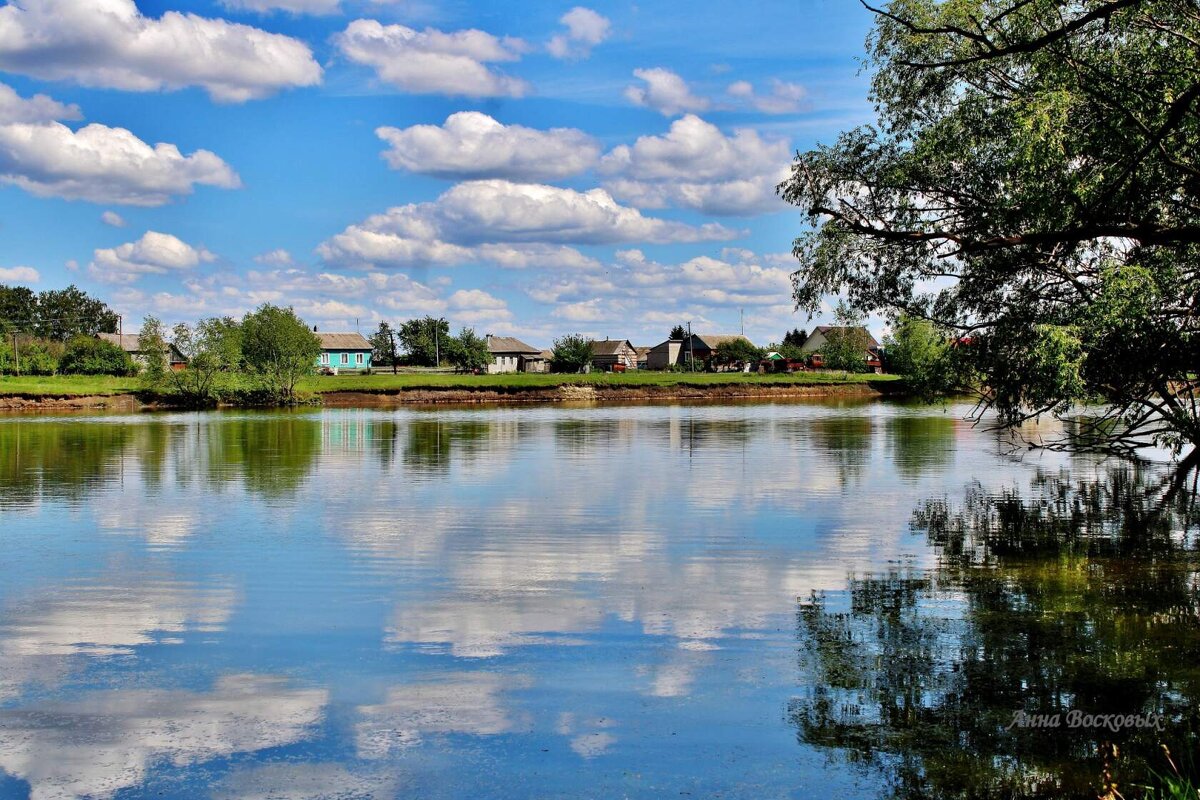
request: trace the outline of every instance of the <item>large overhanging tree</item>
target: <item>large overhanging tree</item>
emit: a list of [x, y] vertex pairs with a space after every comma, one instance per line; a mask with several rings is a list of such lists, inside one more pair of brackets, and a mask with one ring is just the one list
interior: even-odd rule
[[1183, 455], [1180, 474], [1200, 462], [1200, 411], [1197, 406], [1200, 341], [1200, 6], [1196, 0], [895, 0], [880, 9], [867, 45], [878, 124], [844, 132], [836, 143], [799, 155], [781, 193], [809, 213], [813, 229], [796, 241], [795, 299], [801, 308], [815, 310], [824, 294], [843, 292], [860, 311], [900, 313], [936, 322], [965, 346], [952, 348], [985, 387], [984, 402], [1005, 425], [1099, 401], [1104, 411], [1076, 421], [1074, 442], [1131, 455], [1150, 445], [1167, 445]]

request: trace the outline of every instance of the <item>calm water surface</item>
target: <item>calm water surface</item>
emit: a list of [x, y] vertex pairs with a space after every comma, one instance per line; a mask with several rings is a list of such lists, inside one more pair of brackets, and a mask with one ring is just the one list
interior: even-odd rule
[[0, 798], [737, 797], [1094, 796], [1107, 735], [1097, 731], [1005, 731], [1013, 711], [1076, 707], [1163, 712], [1169, 729], [1120, 740], [1134, 757], [1194, 728], [1200, 681], [1195, 543], [1180, 514], [1143, 513], [1124, 500], [1143, 478], [1087, 459], [1041, 453], [1015, 458], [1003, 441], [959, 419], [964, 409], [819, 403], [764, 405], [210, 413], [145, 416], [0, 419]]

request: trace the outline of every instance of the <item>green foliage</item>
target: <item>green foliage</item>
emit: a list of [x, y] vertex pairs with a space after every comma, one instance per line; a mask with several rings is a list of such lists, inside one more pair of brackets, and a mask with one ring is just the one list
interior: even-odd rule
[[[798, 328], [786, 333], [783, 339], [782, 346], [791, 347], [798, 351], [803, 347], [807, 340], [809, 334], [804, 330]], [[783, 354], [783, 350], [779, 350], [780, 353]]]
[[[113, 344], [85, 334], [78, 334], [68, 341], [57, 369], [64, 374], [124, 376], [136, 375], [137, 367], [125, 351]], [[22, 352], [22, 372], [26, 372], [25, 353]], [[49, 372], [31, 374], [51, 374]]]
[[552, 369], [556, 372], [563, 373], [575, 373], [583, 371], [591, 362], [593, 354], [591, 339], [579, 334], [571, 334], [554, 340], [553, 345]]
[[955, 351], [948, 336], [931, 322], [901, 313], [893, 322], [891, 335], [885, 343], [885, 355], [884, 364], [887, 371], [905, 376], [908, 385], [914, 394], [928, 401], [962, 387], [955, 366]]
[[835, 143], [800, 154], [781, 194], [808, 212], [814, 228], [796, 241], [795, 301], [811, 311], [830, 293], [844, 293], [859, 312], [906, 312], [973, 340], [957, 354], [978, 378], [981, 397], [1011, 425], [1039, 412], [1067, 413], [1081, 400], [1102, 402], [1107, 419], [1122, 423], [1092, 441], [1101, 449], [1200, 445], [1196, 374], [1199, 323], [1193, 300], [1200, 295], [1200, 188], [1194, 164], [1200, 163], [1200, 18], [1193, 3], [1176, 0], [1088, 0], [1067, 4], [1036, 0], [892, 0], [877, 14], [867, 61], [879, 123], [844, 132]]
[[315, 363], [321, 351], [319, 339], [295, 313], [292, 309], [265, 304], [244, 317], [241, 328], [242, 354], [245, 364], [256, 374], [278, 402], [292, 403], [297, 400], [296, 386], [300, 379], [315, 371]]
[[478, 336], [472, 328], [464, 327], [458, 336], [448, 340], [446, 357], [457, 369], [465, 371], [486, 369], [487, 365], [493, 361], [485, 338]]
[[186, 368], [169, 373], [170, 383], [174, 390], [190, 404], [201, 406], [213, 403], [226, 391], [230, 390], [242, 363], [242, 328], [239, 322], [229, 317], [202, 319], [193, 327], [183, 323], [176, 325], [173, 331], [172, 343], [187, 362]]
[[381, 321], [376, 331], [369, 339], [373, 349], [372, 364], [377, 367], [391, 366], [395, 375], [399, 355], [396, 333], [386, 321]]
[[866, 362], [869, 344], [868, 332], [862, 326], [862, 317], [843, 301], [839, 301], [835, 314], [835, 325], [825, 332], [826, 343], [821, 350], [825, 368], [847, 372], [864, 372], [868, 370]]
[[683, 325], [675, 325], [671, 330], [668, 338], [671, 340], [682, 340], [687, 338], [687, 331]]
[[65, 341], [76, 336], [94, 336], [99, 333], [118, 333], [118, 315], [104, 303], [72, 285], [62, 290], [50, 290], [41, 292], [37, 299], [34, 331], [39, 337], [61, 341]]
[[33, 291], [26, 287], [20, 286], [8, 286], [0, 284], [0, 334], [10, 334], [14, 332], [32, 333], [34, 329], [37, 310], [37, 298]]
[[169, 350], [162, 322], [155, 317], [147, 315], [144, 319], [138, 338], [138, 349], [141, 354], [141, 369], [140, 376], [145, 386], [149, 389], [160, 388], [165, 381], [168, 368]]
[[438, 361], [442, 357], [445, 344], [449, 338], [449, 323], [444, 319], [427, 316], [425, 318], [409, 320], [401, 324], [398, 334], [402, 346], [407, 355], [408, 363], [419, 366], [438, 366]]
[[764, 350], [757, 347], [744, 338], [737, 338], [721, 342], [716, 349], [715, 354], [717, 363], [729, 364], [740, 362], [756, 362], [762, 359], [765, 354]]

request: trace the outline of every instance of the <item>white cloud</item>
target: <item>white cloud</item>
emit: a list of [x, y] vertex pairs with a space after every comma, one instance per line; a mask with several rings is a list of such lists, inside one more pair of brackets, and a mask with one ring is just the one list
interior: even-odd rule
[[111, 282], [126, 283], [134, 281], [143, 274], [160, 274], [189, 270], [204, 262], [214, 261], [216, 256], [202, 247], [196, 248], [169, 234], [147, 231], [138, 241], [122, 244], [115, 248], [96, 249], [89, 270], [92, 275], [98, 279]]
[[25, 266], [17, 266], [9, 268], [0, 268], [0, 282], [22, 284], [37, 283], [40, 279], [40, 274], [36, 269]]
[[202, 86], [215, 101], [238, 102], [267, 96], [285, 88], [318, 84], [322, 73], [309, 48], [298, 40], [245, 25], [171, 11], [154, 20], [141, 14], [133, 0], [26, 0], [0, 8], [0, 69], [50, 80], [70, 80], [84, 85], [138, 91], [174, 90], [189, 86]]
[[642, 136], [632, 145], [620, 145], [601, 158], [600, 171], [612, 176], [604, 185], [615, 196], [642, 208], [659, 208], [671, 204], [718, 215], [744, 215], [783, 209], [783, 203], [775, 196], [775, 187], [788, 173], [791, 149], [785, 139], [765, 139], [752, 129], [738, 129], [729, 137], [714, 125], [690, 114], [673, 122], [665, 136]]
[[674, 116], [683, 112], [707, 110], [711, 104], [708, 100], [693, 94], [687, 84], [678, 74], [662, 68], [635, 69], [633, 74], [645, 83], [644, 87], [628, 86], [624, 93], [627, 99], [636, 105], [652, 108], [665, 116]]
[[43, 123], [58, 120], [74, 120], [81, 119], [82, 115], [78, 106], [62, 104], [43, 94], [37, 94], [30, 98], [22, 98], [8, 85], [0, 83], [0, 124], [23, 123]]
[[577, 58], [587, 58], [592, 47], [604, 41], [609, 35], [611, 24], [607, 18], [588, 8], [576, 6], [561, 17], [560, 22], [567, 28], [566, 32], [552, 37], [547, 44], [547, 50], [553, 56], [560, 59]]
[[260, 254], [253, 258], [256, 263], [267, 265], [289, 266], [295, 263], [289, 251], [285, 249], [280, 248]]
[[126, 227], [127, 224], [124, 218], [119, 214], [111, 210], [107, 210], [101, 214], [100, 218], [103, 223], [110, 226], [120, 228]]
[[282, 11], [294, 14], [328, 15], [335, 14], [340, 12], [339, 0], [221, 0], [221, 4], [228, 9], [264, 13]]
[[517, 61], [526, 47], [521, 40], [507, 37], [502, 39], [476, 29], [446, 32], [431, 28], [419, 31], [398, 24], [385, 26], [374, 20], [359, 19], [350, 23], [346, 30], [336, 35], [334, 40], [341, 52], [352, 61], [372, 67], [381, 80], [413, 93], [479, 97], [508, 96], [519, 97], [527, 93], [528, 85], [522, 80], [507, 76], [490, 68], [488, 63]]
[[320, 245], [317, 252], [326, 262], [344, 265], [410, 266], [415, 265], [450, 265], [476, 260], [518, 261], [511, 266], [550, 266], [561, 254], [575, 261], [585, 258], [576, 252], [547, 249], [547, 245], [582, 244], [606, 244], [641, 241], [658, 243], [731, 239], [740, 234], [714, 222], [699, 227], [643, 216], [638, 210], [620, 205], [602, 188], [584, 192], [538, 184], [519, 184], [501, 180], [462, 182], [441, 195], [435, 202], [398, 206], [350, 227]]
[[[222, 159], [206, 149], [184, 156], [174, 144], [158, 143], [152, 147], [127, 130], [93, 123], [76, 130], [56, 121], [2, 123], [0, 117], [0, 182], [16, 185], [38, 196], [146, 206], [163, 205], [176, 195], [190, 194], [197, 183], [231, 189], [241, 186], [239, 176]], [[41, 95], [28, 102], [18, 97], [6, 107], [18, 110], [36, 106], [42, 116], [64, 111], [68, 117], [79, 114], [75, 106], [63, 106]], [[0, 105], [6, 94], [0, 90]]]
[[375, 133], [392, 146], [383, 156], [393, 168], [448, 178], [506, 178], [520, 180], [553, 180], [579, 173], [591, 166], [599, 155], [599, 146], [588, 135], [577, 129], [559, 128], [542, 131], [517, 125], [504, 125], [486, 114], [478, 112], [459, 112], [448, 117], [442, 126], [418, 125], [403, 129], [381, 126]]
[[769, 114], [787, 114], [799, 111], [807, 93], [802, 85], [775, 79], [771, 79], [771, 92], [765, 96], [757, 94], [752, 84], [746, 81], [736, 81], [727, 88], [727, 94], [740, 100], [759, 111]]

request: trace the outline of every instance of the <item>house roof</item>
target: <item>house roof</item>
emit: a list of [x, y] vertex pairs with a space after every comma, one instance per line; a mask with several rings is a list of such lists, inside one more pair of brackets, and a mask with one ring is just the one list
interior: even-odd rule
[[540, 350], [514, 337], [493, 336], [489, 335], [487, 339], [488, 352], [497, 353], [540, 354]]
[[592, 340], [591, 343], [593, 356], [616, 355], [622, 353], [627, 347], [632, 348], [631, 343], [627, 340], [604, 340]]
[[814, 333], [820, 333], [827, 339], [830, 332], [839, 331], [860, 331], [867, 336], [867, 349], [875, 349], [879, 348], [879, 344], [867, 329], [863, 326], [816, 326]]
[[725, 342], [739, 339], [749, 341], [744, 335], [736, 334], [695, 334], [695, 338], [701, 342], [707, 347], [714, 350], [721, 344]]
[[360, 333], [316, 333], [323, 350], [372, 350], [371, 344]]
[[[141, 354], [140, 338], [138, 334], [122, 334], [98, 333], [97, 338], [115, 345], [130, 354]], [[169, 360], [182, 361], [183, 356], [173, 343], [167, 343]]]
[[553, 360], [554, 355], [553, 350], [546, 349], [539, 352], [540, 358], [547, 360]]
[[124, 334], [98, 333], [97, 338], [119, 347], [126, 352], [131, 353], [141, 353], [139, 336], [136, 334]]
[[653, 348], [652, 346], [635, 346], [634, 349], [639, 358], [647, 356], [648, 354]]

